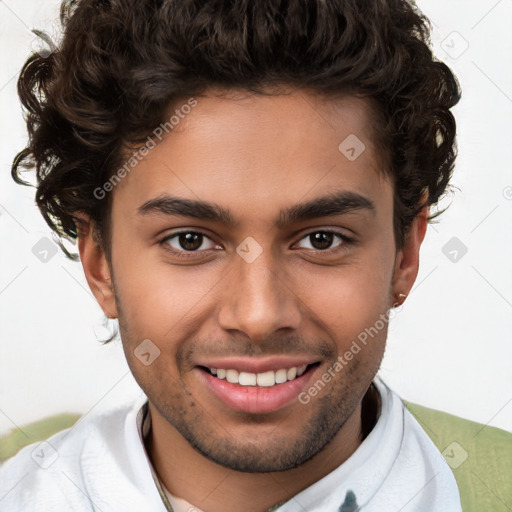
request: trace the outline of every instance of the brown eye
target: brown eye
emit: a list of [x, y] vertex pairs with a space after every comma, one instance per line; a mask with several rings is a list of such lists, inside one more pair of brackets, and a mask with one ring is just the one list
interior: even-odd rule
[[161, 243], [167, 245], [170, 250], [176, 253], [197, 252], [202, 252], [209, 249], [214, 249], [218, 247], [210, 238], [200, 232], [188, 231], [182, 231], [166, 237]]
[[[324, 251], [339, 247], [350, 240], [342, 234], [337, 232], [327, 231], [318, 231], [307, 234], [300, 242], [299, 247], [309, 249]], [[304, 241], [309, 245], [300, 245]], [[337, 244], [333, 245], [336, 240], [340, 240]]]
[[334, 237], [332, 233], [323, 232], [320, 232], [309, 235], [311, 245], [316, 249], [323, 250], [327, 249], [331, 246]]
[[203, 235], [196, 233], [183, 233], [178, 235], [178, 242], [181, 248], [191, 251], [197, 250], [201, 247], [203, 240]]

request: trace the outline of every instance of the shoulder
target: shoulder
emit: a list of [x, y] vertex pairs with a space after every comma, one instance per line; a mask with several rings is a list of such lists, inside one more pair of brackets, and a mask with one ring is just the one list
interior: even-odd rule
[[[135, 422], [135, 416], [142, 403], [136, 402], [102, 414], [89, 414], [82, 417], [73, 425], [56, 433], [43, 441], [34, 442], [24, 447], [15, 455], [0, 465], [0, 510], [8, 512], [14, 512], [23, 510], [42, 511], [34, 502], [44, 504], [44, 510], [72, 510], [91, 509], [91, 498], [87, 490], [101, 500], [111, 492], [113, 479], [119, 479], [119, 468], [125, 464], [127, 468], [141, 466], [140, 461], [144, 455], [142, 444], [136, 438], [138, 434]], [[123, 480], [129, 477], [129, 468], [126, 475], [123, 474]], [[138, 459], [138, 463], [132, 459]]]
[[457, 481], [461, 497], [461, 502], [465, 512], [481, 512], [482, 510], [507, 511], [512, 499], [512, 482], [510, 478], [512, 471], [512, 433], [464, 419], [450, 414], [407, 402], [404, 402], [407, 408], [440, 451], [450, 467]]

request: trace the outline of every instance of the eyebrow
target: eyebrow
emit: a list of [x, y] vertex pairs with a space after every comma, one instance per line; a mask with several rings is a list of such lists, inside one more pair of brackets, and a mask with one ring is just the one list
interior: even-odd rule
[[[281, 228], [299, 221], [308, 220], [323, 217], [337, 216], [361, 210], [370, 212], [375, 217], [375, 205], [372, 200], [360, 194], [349, 191], [340, 191], [283, 209], [279, 213], [275, 221], [275, 226]], [[167, 194], [148, 200], [138, 208], [138, 215], [159, 214], [188, 217], [200, 220], [212, 220], [234, 228], [239, 224], [229, 210], [217, 204], [199, 200], [194, 200], [177, 197]]]

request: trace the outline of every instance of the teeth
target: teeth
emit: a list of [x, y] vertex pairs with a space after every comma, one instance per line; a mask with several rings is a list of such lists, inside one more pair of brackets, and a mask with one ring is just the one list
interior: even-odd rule
[[239, 372], [233, 369], [229, 369], [227, 370], [226, 371], [226, 380], [231, 383], [238, 383], [239, 381]]
[[275, 383], [279, 384], [287, 381], [287, 370], [283, 369], [281, 369], [276, 372], [275, 373]]
[[249, 385], [255, 386], [257, 382], [257, 375], [252, 373], [244, 372], [240, 372], [238, 379], [238, 383], [241, 385], [246, 386], [251, 386]]
[[287, 378], [288, 380], [292, 380], [296, 378], [297, 372], [297, 368], [295, 367], [293, 367], [287, 370]]
[[257, 374], [257, 384], [258, 386], [267, 387], [274, 386], [275, 384], [275, 372], [271, 371], [266, 372]]
[[271, 387], [277, 384], [281, 384], [293, 380], [297, 377], [303, 375], [308, 365], [303, 365], [298, 367], [294, 367], [287, 369], [280, 369], [276, 371], [269, 371], [257, 374], [246, 372], [239, 372], [234, 369], [225, 369], [209, 368], [210, 372], [218, 378], [221, 379], [226, 379], [229, 383], [238, 384], [242, 386], [250, 386]]

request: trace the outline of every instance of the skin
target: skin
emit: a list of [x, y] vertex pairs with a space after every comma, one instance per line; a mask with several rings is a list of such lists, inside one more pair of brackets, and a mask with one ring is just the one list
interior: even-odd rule
[[[130, 370], [149, 398], [152, 428], [147, 449], [160, 479], [172, 493], [209, 512], [232, 510], [261, 511], [291, 497], [332, 471], [352, 455], [361, 442], [361, 401], [380, 366], [387, 334], [386, 326], [306, 405], [296, 400], [279, 410], [265, 414], [244, 413], [231, 409], [217, 399], [204, 384], [196, 364], [201, 357], [291, 355], [311, 358], [319, 362], [309, 379], [313, 384], [348, 350], [353, 340], [396, 303], [398, 294], [409, 294], [418, 272], [420, 246], [426, 233], [426, 208], [413, 222], [401, 251], [396, 250], [393, 229], [393, 187], [382, 171], [383, 159], [372, 143], [372, 111], [364, 100], [352, 96], [327, 100], [305, 91], [270, 97], [232, 91], [219, 97], [210, 91], [164, 140], [113, 190], [111, 262], [89, 231], [79, 238], [80, 256], [89, 285], [107, 317], [119, 319], [121, 338]], [[273, 223], [280, 210], [336, 192], [349, 190], [373, 201], [374, 210], [359, 209], [334, 216], [326, 215], [278, 227]], [[231, 227], [217, 221], [154, 213], [139, 215], [138, 207], [163, 194], [215, 203], [230, 211], [238, 225]], [[175, 233], [183, 229], [208, 235], [188, 260], [178, 258], [165, 247], [186, 252]], [[349, 134], [356, 134], [367, 148], [355, 161], [349, 161], [337, 148]], [[161, 353], [149, 366], [142, 365], [133, 352], [144, 339], [151, 339]], [[264, 252], [249, 264], [235, 250], [248, 236], [256, 240]], [[353, 238], [351, 243], [334, 236], [326, 249], [317, 247], [308, 235], [329, 230]]]

